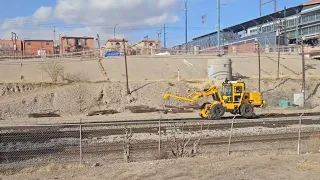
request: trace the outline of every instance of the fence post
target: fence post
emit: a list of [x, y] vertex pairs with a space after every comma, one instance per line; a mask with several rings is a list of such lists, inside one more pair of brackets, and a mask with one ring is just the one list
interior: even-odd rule
[[158, 128], [159, 132], [159, 136], [158, 145], [158, 149], [159, 157], [161, 157], [161, 125], [162, 113], [161, 115], [161, 119], [159, 119], [159, 130]]
[[237, 115], [235, 115], [232, 120], [230, 132], [229, 136], [228, 147], [228, 155], [230, 155], [230, 148], [232, 136], [232, 133], [234, 124], [234, 120], [236, 116]]
[[79, 137], [80, 143], [79, 141], [80, 150], [80, 154], [79, 152], [80, 158], [79, 156], [80, 160], [80, 165], [82, 165], [82, 123], [80, 118], [79, 132]]
[[305, 114], [303, 113], [300, 115], [299, 124], [298, 139], [297, 150], [297, 154], [300, 155], [300, 148], [301, 134], [301, 130], [302, 116]]

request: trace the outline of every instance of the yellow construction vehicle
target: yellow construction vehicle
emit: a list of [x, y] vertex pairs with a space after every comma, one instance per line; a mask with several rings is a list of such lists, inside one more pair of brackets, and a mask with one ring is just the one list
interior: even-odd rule
[[188, 97], [183, 97], [170, 94], [165, 94], [163, 99], [173, 98], [177, 99], [181, 101], [187, 101], [192, 103], [203, 97], [207, 97], [212, 96], [213, 100], [210, 104], [210, 102], [205, 103], [200, 107], [201, 111], [199, 115], [203, 118], [212, 119], [221, 119], [225, 112], [229, 112], [233, 114], [239, 114], [246, 118], [251, 118], [255, 116], [254, 111], [254, 107], [262, 107], [265, 105], [265, 101], [261, 97], [261, 92], [245, 92], [245, 82], [230, 81], [226, 80], [222, 85], [222, 94], [217, 87], [213, 85], [208, 89], [206, 89], [202, 92], [194, 92], [187, 96]]

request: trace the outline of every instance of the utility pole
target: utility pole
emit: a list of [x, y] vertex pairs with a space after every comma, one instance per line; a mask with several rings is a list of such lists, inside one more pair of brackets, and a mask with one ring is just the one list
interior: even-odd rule
[[202, 23], [204, 26], [204, 34], [206, 34], [206, 22], [207, 14], [205, 14], [201, 16], [202, 22]]
[[266, 2], [262, 2], [262, 0], [260, 0], [260, 18], [262, 15], [262, 6], [272, 2], [274, 2], [274, 12], [277, 12], [277, 0], [270, 0]]
[[166, 25], [164, 23], [164, 48], [166, 48]]
[[116, 37], [115, 33], [116, 34], [115, 30], [116, 32], [116, 26], [119, 24], [117, 23], [114, 27], [114, 40]]
[[54, 57], [56, 57], [56, 34], [55, 25], [54, 27], [54, 31], [53, 29], [54, 37]]
[[16, 57], [17, 43], [16, 44], [17, 37], [15, 32], [11, 32], [11, 36], [13, 36], [11, 38], [13, 42], [14, 57], [15, 58]]
[[280, 74], [280, 51], [281, 37], [281, 27], [282, 29], [281, 25], [279, 25], [278, 32], [278, 65], [277, 74], [277, 78], [279, 78]]
[[287, 36], [287, 24], [286, 15], [287, 11], [286, 13], [286, 7], [284, 7], [284, 44], [286, 47], [287, 43], [287, 39], [288, 41]]
[[101, 57], [101, 52], [100, 43], [100, 39], [99, 34], [97, 34], [97, 38], [96, 38], [98, 45], [99, 53], [99, 57]]
[[304, 39], [302, 37], [301, 39], [301, 48], [302, 64], [302, 83], [303, 99], [303, 107], [305, 107], [305, 103], [306, 99], [305, 94], [306, 96], [305, 89], [305, 64], [304, 49], [304, 41], [303, 43]]
[[258, 92], [261, 92], [261, 63], [260, 48], [260, 43], [258, 39], [256, 42], [257, 43], [258, 55], [258, 63], [259, 77], [258, 91], [259, 90]]
[[187, 0], [185, 0], [185, 45], [186, 55], [188, 52], [187, 53], [188, 49], [187, 44], [188, 40], [188, 15], [187, 10], [188, 12], [187, 7]]
[[218, 50], [218, 56], [220, 56], [220, 47], [221, 49], [220, 45], [221, 47], [220, 42], [220, 13], [221, 5], [220, 0], [217, 0], [217, 16], [218, 20], [217, 18], [218, 24], [217, 36]]
[[299, 30], [299, 21], [301, 17], [300, 18], [300, 14], [298, 14], [299, 10], [297, 8], [296, 11], [297, 16], [296, 21], [296, 26], [295, 33], [296, 45], [298, 45]]
[[127, 63], [126, 48], [125, 41], [126, 43], [125, 39], [123, 39], [124, 53], [125, 60], [125, 64], [126, 78], [126, 83], [127, 93], [128, 95], [131, 94], [130, 92], [128, 80], [128, 72]]

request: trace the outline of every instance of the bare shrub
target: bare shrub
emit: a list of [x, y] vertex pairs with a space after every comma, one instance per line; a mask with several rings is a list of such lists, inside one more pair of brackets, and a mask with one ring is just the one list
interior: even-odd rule
[[64, 76], [64, 80], [67, 80], [69, 82], [79, 82], [88, 81], [88, 79], [84, 74], [80, 73], [74, 73], [72, 74], [68, 73]]
[[53, 61], [48, 61], [50, 62], [42, 63], [41, 64], [41, 70], [42, 70], [46, 73], [47, 73], [49, 77], [50, 77], [53, 82], [57, 82], [59, 76], [63, 77], [64, 68], [63, 65], [62, 66], [59, 62]]
[[[184, 135], [183, 134], [182, 140], [178, 140], [175, 133], [173, 135], [173, 141], [171, 144], [171, 151], [172, 153], [175, 158], [188, 157], [193, 157], [197, 154], [199, 149], [198, 150], [199, 143], [201, 139], [202, 135], [194, 142], [192, 147], [191, 149], [187, 149], [187, 147], [191, 140], [191, 138], [186, 139]], [[176, 133], [176, 128], [175, 126], [175, 131]]]

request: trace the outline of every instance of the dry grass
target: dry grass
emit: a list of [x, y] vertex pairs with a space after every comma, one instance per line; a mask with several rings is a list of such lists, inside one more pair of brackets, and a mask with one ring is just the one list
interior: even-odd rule
[[316, 132], [318, 133], [313, 133], [310, 137], [307, 143], [307, 151], [311, 153], [319, 153], [320, 151], [320, 133]]

